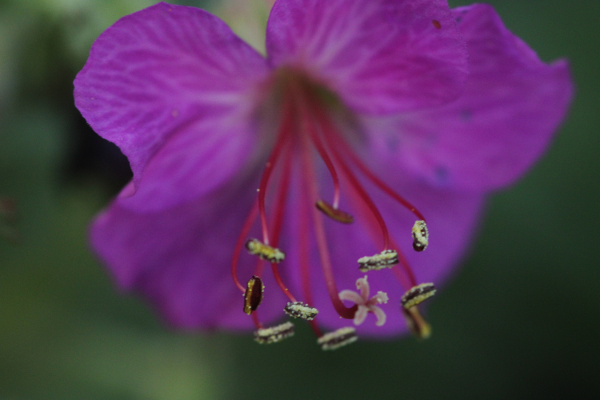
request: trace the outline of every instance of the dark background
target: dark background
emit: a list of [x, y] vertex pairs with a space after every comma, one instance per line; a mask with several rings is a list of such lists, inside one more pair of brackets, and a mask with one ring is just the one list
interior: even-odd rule
[[85, 61], [93, 39], [119, 17], [155, 2], [145, 0], [0, 0], [0, 194], [16, 200], [18, 209], [17, 234], [5, 225], [0, 243], [0, 398], [13, 399], [308, 399], [394, 398], [399, 399], [529, 399], [600, 398], [600, 274], [598, 264], [600, 101], [600, 2], [585, 0], [498, 0], [493, 2], [508, 27], [536, 49], [544, 61], [569, 57], [577, 89], [571, 113], [544, 159], [517, 185], [492, 197], [478, 238], [457, 279], [437, 296], [428, 313], [435, 332], [429, 341], [419, 342], [411, 338], [357, 344], [336, 352], [321, 352], [308, 328], [300, 327], [295, 339], [272, 346], [257, 346], [249, 336], [184, 334], [166, 329], [140, 300], [118, 294], [100, 265], [87, 248], [86, 233], [89, 220], [128, 178], [128, 169], [118, 152], [90, 132], [73, 106], [72, 80]]

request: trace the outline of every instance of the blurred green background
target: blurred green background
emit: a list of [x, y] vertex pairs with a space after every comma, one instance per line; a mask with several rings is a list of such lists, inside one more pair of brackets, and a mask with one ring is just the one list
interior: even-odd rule
[[[571, 60], [577, 91], [572, 111], [546, 157], [517, 185], [492, 197], [479, 236], [460, 273], [431, 305], [428, 314], [435, 331], [431, 339], [422, 343], [410, 338], [379, 342], [362, 342], [331, 354], [320, 351], [310, 331], [301, 324], [295, 339], [272, 346], [257, 346], [250, 337], [227, 334], [195, 335], [174, 332], [161, 325], [154, 314], [138, 299], [116, 293], [104, 271], [87, 248], [86, 233], [89, 220], [127, 179], [128, 169], [116, 151], [91, 133], [72, 104], [72, 80], [84, 63], [93, 39], [120, 17], [156, 2], [145, 0], [0, 0], [0, 194], [15, 199], [18, 208], [17, 233], [5, 224], [0, 241], [0, 399], [309, 399], [366, 399], [377, 398], [416, 399], [527, 399], [600, 398], [600, 271], [598, 261], [600, 134], [600, 2], [587, 0], [493, 1], [508, 27], [531, 45], [546, 62], [564, 56]], [[194, 0], [178, 4], [204, 5]], [[453, 6], [469, 3], [452, 1]]]

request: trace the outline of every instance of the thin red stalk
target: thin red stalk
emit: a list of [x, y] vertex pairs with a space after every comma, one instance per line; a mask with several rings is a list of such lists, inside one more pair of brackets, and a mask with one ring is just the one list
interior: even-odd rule
[[[270, 231], [273, 232], [273, 248], [278, 246], [279, 239], [283, 218], [283, 207], [285, 204], [285, 197], [289, 183], [289, 171], [291, 166], [290, 153], [290, 147], [291, 143], [290, 138], [287, 138], [285, 144], [281, 151], [284, 153], [285, 163], [284, 170], [281, 177], [282, 182], [278, 185], [279, 190], [275, 198], [279, 199], [283, 198], [283, 200], [278, 200], [274, 214], [275, 216]], [[257, 258], [256, 271], [255, 275], [261, 276], [265, 261]]]
[[246, 288], [240, 283], [237, 274], [237, 270], [240, 254], [245, 242], [257, 216], [258, 211], [257, 206], [257, 202], [255, 201], [245, 221], [239, 236], [236, 242], [233, 253], [231, 271], [234, 282], [238, 289], [245, 293]]
[[335, 280], [327, 246], [327, 242], [324, 228], [322, 215], [316, 210], [312, 213], [315, 217], [315, 232], [322, 265], [325, 278], [329, 295], [334, 307], [339, 315], [343, 318], [349, 319], [353, 319], [358, 307], [357, 305], [347, 308], [339, 298], [339, 291], [335, 283]]
[[276, 195], [276, 201], [274, 213], [275, 217], [272, 222], [272, 230], [273, 235], [272, 246], [277, 247], [278, 245], [285, 212], [285, 207], [290, 184], [292, 159], [291, 143], [288, 142], [288, 146], [286, 146], [284, 153], [284, 167], [282, 172], [281, 179], [278, 185], [278, 191]]
[[[385, 227], [385, 223], [380, 213], [360, 183], [352, 173], [335, 146], [342, 145], [344, 154], [349, 154], [353, 162], [359, 166], [363, 173], [384, 191], [408, 208], [420, 219], [425, 219], [418, 210], [396, 193], [370, 171], [355, 154], [345, 140], [330, 122], [326, 116], [316, 107], [314, 107], [323, 128], [324, 137], [336, 160], [341, 167], [345, 174], [374, 215], [377, 220], [380, 227]], [[399, 247], [388, 235], [388, 241], [385, 246], [387, 250], [390, 240], [393, 247], [398, 253], [399, 259], [403, 269], [411, 285], [407, 290], [416, 285], [416, 279], [410, 265]], [[406, 287], [406, 282], [405, 278], [399, 274], [400, 269], [394, 266], [393, 271], [402, 286]]]
[[270, 243], [265, 210], [265, 200], [268, 183], [274, 168], [281, 154], [281, 150], [289, 136], [293, 121], [289, 103], [284, 108], [284, 115], [282, 123], [278, 133], [275, 146], [269, 157], [262, 175], [259, 187], [258, 200], [259, 211], [263, 236], [263, 240], [264, 244], [269, 245]]
[[407, 277], [400, 267], [396, 265], [391, 268], [391, 270], [393, 274], [396, 279], [404, 289], [406, 291], [408, 291], [411, 287], [416, 286], [415, 284], [411, 284], [410, 281], [410, 276], [407, 280]]
[[[299, 232], [300, 264], [301, 282], [303, 294], [307, 304], [314, 306], [313, 298], [310, 283], [310, 274], [309, 245], [308, 241], [309, 237], [309, 220], [310, 216], [307, 212], [307, 208], [311, 203], [308, 193], [309, 188], [307, 187], [306, 182], [303, 182], [303, 189], [302, 194], [303, 200], [301, 203], [299, 219], [300, 223]], [[317, 324], [315, 319], [308, 322], [317, 337], [321, 337], [323, 335]]]
[[350, 156], [351, 160], [363, 174], [385, 193], [387, 194], [411, 212], [420, 220], [426, 221], [425, 217], [422, 214], [416, 207], [397, 193], [368, 168], [362, 161], [347, 142], [344, 139], [334, 127], [333, 132], [337, 137], [336, 143], [339, 143], [343, 148], [343, 153]]
[[257, 258], [256, 260], [256, 264], [255, 271], [254, 275], [261, 277], [263, 272], [265, 262], [266, 261], [260, 258]]
[[[390, 241], [391, 247], [397, 251], [401, 267], [395, 266], [391, 268], [396, 278], [404, 289], [407, 290], [416, 285], [416, 280], [410, 265], [397, 244], [391, 236]], [[379, 228], [376, 222], [372, 218], [368, 218], [364, 221], [367, 226], [367, 228], [372, 236], [376, 238]], [[361, 207], [366, 209], [366, 207], [360, 199], [351, 197], [353, 204], [357, 207]], [[357, 214], [361, 215], [362, 211]]]
[[[283, 170], [280, 184], [276, 199], [275, 216], [272, 232], [273, 232], [273, 246], [276, 247], [278, 246], [285, 210], [285, 206], [289, 189], [290, 173], [292, 161], [292, 155], [290, 150], [285, 153], [286, 156], [284, 170]], [[297, 301], [284, 283], [278, 271], [278, 263], [271, 263], [272, 271], [274, 277], [278, 285], [287, 297], [293, 302]], [[287, 146], [287, 150], [289, 150], [290, 146]]]
[[[329, 295], [335, 310], [342, 318], [349, 319], [353, 319], [358, 307], [356, 304], [349, 308], [345, 306], [339, 297], [339, 292], [337, 288], [329, 255], [327, 242], [322, 215], [316, 208], [313, 211], [313, 219], [315, 226], [315, 234], [322, 267]], [[305, 142], [302, 147], [302, 156], [303, 168], [305, 172], [306, 185], [309, 189], [311, 199], [317, 199], [316, 177], [310, 158], [310, 148], [309, 144]], [[305, 124], [311, 122], [304, 120]]]
[[[334, 199], [332, 205], [334, 209], [337, 209], [339, 205], [340, 193], [340, 186], [338, 174], [333, 163], [321, 141], [318, 139], [318, 133], [313, 123], [306, 124], [307, 131], [312, 142], [320, 156], [323, 160], [332, 178], [334, 189]], [[305, 102], [301, 102], [302, 120], [308, 121], [312, 118], [307, 108], [307, 104]]]
[[[399, 279], [400, 283], [404, 285], [407, 291], [410, 288], [417, 285], [417, 281], [410, 265], [408, 261], [403, 253], [394, 241], [392, 239], [392, 245], [397, 251], [400, 263], [401, 266], [408, 278], [410, 285], [409, 287], [406, 287], [405, 281]], [[400, 268], [398, 266], [394, 266], [392, 269], [395, 275], [397, 272]]]
[[[402, 287], [407, 290], [414, 286], [414, 275], [404, 255], [393, 239], [394, 238], [390, 237], [390, 243], [392, 248], [396, 249], [401, 264], [404, 272], [397, 266], [392, 267], [392, 271]], [[372, 237], [376, 237], [379, 230], [379, 227], [376, 222], [371, 218], [366, 218], [364, 221]], [[365, 209], [364, 213], [369, 211], [360, 199], [351, 196], [352, 201], [355, 206]], [[357, 214], [362, 215], [362, 211]]]
[[300, 213], [299, 218], [300, 223], [299, 230], [299, 245], [300, 253], [299, 257], [301, 272], [301, 283], [305, 300], [310, 306], [314, 305], [310, 284], [309, 244], [308, 242], [309, 234], [309, 216], [306, 209], [310, 203], [310, 200], [308, 194], [308, 188], [303, 185], [304, 189], [302, 194], [303, 198], [299, 212]]
[[254, 323], [257, 329], [264, 329], [264, 327], [262, 323], [260, 321], [258, 317], [258, 310], [256, 310], [252, 312], [251, 316]]
[[271, 263], [271, 265], [274, 277], [278, 285], [291, 302], [297, 302], [296, 298], [295, 298], [286, 286], [281, 277], [278, 271], [278, 264], [276, 263]]
[[[322, 129], [323, 135], [337, 163], [340, 167], [346, 178], [350, 183], [361, 199], [367, 206], [376, 220], [380, 227], [382, 234], [384, 251], [389, 248], [389, 235], [387, 227], [383, 218], [377, 207], [361, 184], [354, 175], [337, 150], [335, 145], [339, 140], [332, 144], [333, 139], [332, 135], [335, 136], [332, 132], [332, 127], [327, 118], [323, 114], [319, 113], [320, 115], [319, 122]], [[317, 140], [321, 141], [318, 137]]]
[[315, 319], [312, 319], [314, 320], [308, 321], [316, 336], [319, 337], [323, 336], [323, 334], [317, 324]]

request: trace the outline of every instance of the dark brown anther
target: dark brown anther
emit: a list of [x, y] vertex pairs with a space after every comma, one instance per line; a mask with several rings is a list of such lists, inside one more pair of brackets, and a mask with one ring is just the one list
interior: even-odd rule
[[437, 20], [432, 20], [432, 22], [433, 26], [437, 29], [441, 29], [441, 23]]
[[254, 275], [248, 282], [246, 290], [244, 294], [244, 305], [243, 312], [249, 315], [258, 308], [263, 299], [264, 293], [265, 288], [260, 278]]
[[404, 309], [409, 309], [421, 303], [432, 296], [437, 292], [433, 283], [424, 283], [413, 287], [404, 294], [401, 299], [401, 304]]
[[319, 338], [316, 342], [321, 346], [322, 350], [335, 350], [343, 346], [350, 344], [354, 342], [358, 339], [355, 328], [351, 327], [344, 327], [332, 332], [327, 333]]
[[322, 200], [318, 200], [315, 205], [317, 209], [324, 213], [325, 215], [338, 222], [346, 224], [350, 224], [354, 222], [354, 217], [350, 214], [336, 208]]
[[431, 326], [424, 320], [419, 311], [417, 307], [412, 307], [408, 309], [402, 308], [402, 311], [405, 317], [407, 325], [415, 337], [419, 339], [426, 339], [430, 337], [431, 333]]
[[427, 226], [425, 221], [421, 220], [417, 220], [413, 226], [412, 230], [413, 244], [413, 249], [418, 252], [420, 252], [426, 249], [428, 245], [429, 235]]
[[260, 344], [269, 344], [279, 342], [285, 339], [294, 335], [294, 326], [291, 322], [287, 322], [280, 325], [273, 327], [265, 328], [255, 331], [254, 336], [254, 340]]

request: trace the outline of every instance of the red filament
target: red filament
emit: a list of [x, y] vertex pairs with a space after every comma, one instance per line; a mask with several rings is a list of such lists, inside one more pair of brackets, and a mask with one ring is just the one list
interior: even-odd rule
[[[259, 216], [263, 244], [278, 248], [288, 201], [290, 183], [294, 174], [300, 174], [299, 182], [301, 189], [298, 216], [299, 280], [304, 301], [313, 307], [311, 264], [311, 239], [314, 238], [328, 294], [335, 310], [342, 318], [353, 319], [359, 306], [346, 307], [339, 297], [339, 291], [336, 284], [323, 216], [313, 205], [320, 198], [318, 181], [315, 169], [315, 153], [322, 160], [333, 181], [333, 208], [337, 209], [340, 201], [342, 184], [348, 184], [348, 193], [366, 222], [373, 239], [382, 240], [383, 250], [394, 248], [398, 253], [400, 265], [392, 267], [393, 274], [405, 289], [416, 286], [417, 280], [407, 260], [391, 237], [384, 219], [376, 204], [351, 167], [356, 167], [362, 176], [416, 216], [420, 220], [425, 220], [422, 214], [409, 202], [393, 190], [365, 165], [323, 109], [323, 104], [314, 88], [305, 81], [297, 78], [290, 81], [284, 81], [282, 118], [273, 149], [268, 158], [260, 180], [257, 199], [245, 221], [233, 251], [232, 276], [236, 286], [244, 293], [245, 287], [238, 279], [237, 270], [242, 248], [252, 228]], [[297, 301], [285, 284], [279, 272], [280, 264], [271, 263], [272, 274], [277, 284], [291, 302]], [[268, 186], [273, 180], [278, 187], [274, 199], [272, 209], [267, 212], [266, 202]], [[264, 261], [257, 260], [255, 276], [261, 276]], [[263, 327], [255, 310], [251, 316], [257, 328]], [[317, 336], [322, 335], [314, 319], [309, 323]], [[300, 167], [292, 168], [297, 163]], [[285, 268], [285, 261], [281, 267]]]

